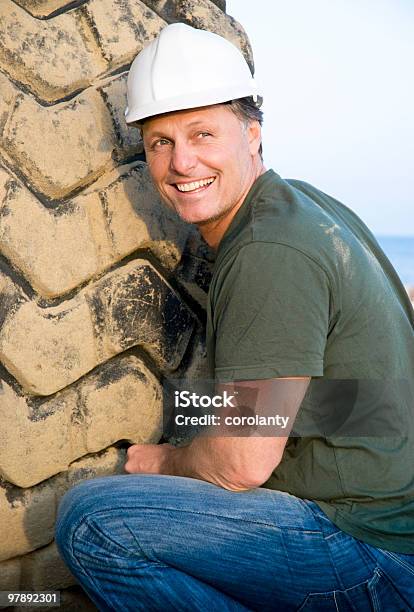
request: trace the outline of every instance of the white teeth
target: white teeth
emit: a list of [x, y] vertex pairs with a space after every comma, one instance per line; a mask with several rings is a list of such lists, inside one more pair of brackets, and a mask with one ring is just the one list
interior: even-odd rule
[[211, 183], [216, 179], [214, 178], [208, 178], [206, 179], [202, 179], [202, 180], [189, 183], [178, 184], [178, 182], [176, 185], [179, 191], [184, 192], [192, 191], [201, 187], [207, 185]]

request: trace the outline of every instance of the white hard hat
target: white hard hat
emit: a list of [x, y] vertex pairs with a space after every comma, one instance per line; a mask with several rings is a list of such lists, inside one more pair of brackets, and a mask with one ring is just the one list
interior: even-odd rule
[[125, 112], [126, 122], [130, 123], [163, 113], [220, 103], [252, 95], [256, 101], [260, 94], [244, 57], [237, 47], [221, 36], [204, 30], [199, 30], [182, 23], [174, 23], [165, 27], [158, 36], [141, 51], [132, 63], [128, 77], [127, 86], [128, 105]]

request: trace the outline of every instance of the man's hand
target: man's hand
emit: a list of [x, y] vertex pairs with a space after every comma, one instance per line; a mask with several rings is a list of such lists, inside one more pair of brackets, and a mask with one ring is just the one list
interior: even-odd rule
[[168, 468], [171, 456], [175, 449], [172, 445], [166, 443], [157, 445], [153, 444], [140, 444], [129, 446], [127, 453], [127, 461], [124, 467], [125, 471], [129, 473], [165, 474], [169, 473]]

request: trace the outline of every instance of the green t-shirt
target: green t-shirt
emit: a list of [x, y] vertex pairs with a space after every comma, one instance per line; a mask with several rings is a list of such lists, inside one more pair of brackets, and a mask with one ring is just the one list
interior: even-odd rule
[[340, 529], [368, 543], [391, 551], [414, 554], [414, 313], [407, 294], [395, 271], [369, 230], [353, 212], [341, 203], [306, 183], [294, 180], [283, 180], [270, 169], [257, 179], [220, 243], [209, 293], [207, 329], [207, 352], [212, 375], [220, 382], [306, 376], [312, 379], [294, 425], [307, 410], [323, 408], [324, 415], [350, 415], [358, 402], [380, 418], [381, 427], [371, 435], [340, 435], [340, 428], [324, 435], [299, 435], [289, 438], [281, 461], [264, 487], [285, 491], [302, 498], [314, 500]]

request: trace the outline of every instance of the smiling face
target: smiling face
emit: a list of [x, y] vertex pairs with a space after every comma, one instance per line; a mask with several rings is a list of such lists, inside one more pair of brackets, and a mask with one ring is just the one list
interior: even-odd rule
[[195, 109], [174, 112], [147, 119], [143, 126], [143, 138], [147, 161], [153, 181], [164, 201], [185, 221], [199, 225], [203, 234], [214, 226], [224, 232], [237, 210], [241, 205], [251, 186], [263, 168], [258, 152], [260, 144], [260, 124], [254, 121], [246, 125], [229, 109], [228, 105], [219, 104]]

